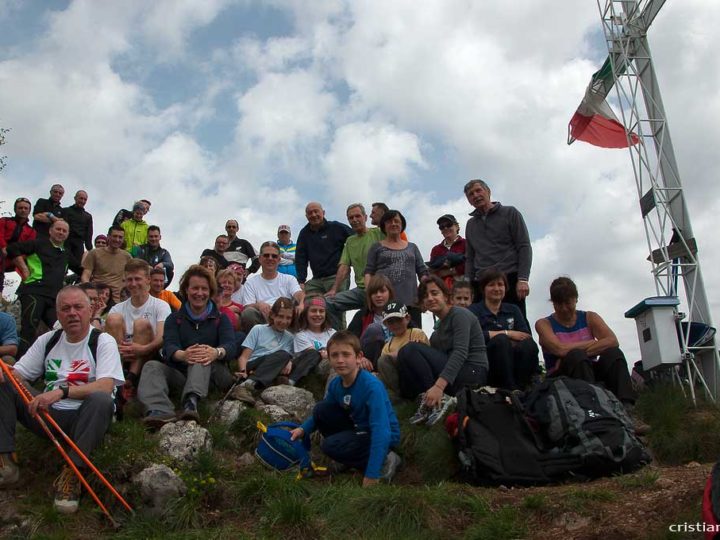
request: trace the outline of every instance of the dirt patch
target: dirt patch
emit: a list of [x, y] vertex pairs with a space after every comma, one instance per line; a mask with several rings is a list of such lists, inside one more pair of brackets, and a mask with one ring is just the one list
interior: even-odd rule
[[530, 538], [541, 540], [556, 540], [562, 538], [586, 540], [645, 539], [649, 537], [663, 536], [669, 526], [676, 519], [699, 521], [701, 513], [700, 502], [706, 480], [713, 464], [690, 464], [674, 467], [648, 467], [632, 475], [597, 480], [586, 483], [557, 486], [500, 490], [491, 496], [493, 506], [521, 506], [527, 509], [529, 520]]

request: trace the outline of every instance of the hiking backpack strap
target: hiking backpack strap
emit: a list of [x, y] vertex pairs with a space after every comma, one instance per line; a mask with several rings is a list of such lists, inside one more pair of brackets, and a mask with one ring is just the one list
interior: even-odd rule
[[63, 329], [57, 329], [53, 334], [46, 344], [44, 353], [45, 359], [47, 357], [54, 346], [58, 343], [63, 332]]
[[[98, 341], [101, 331], [95, 328], [91, 328], [90, 336], [88, 342], [88, 346], [90, 350], [93, 361], [97, 363], [97, 355]], [[61, 329], [56, 330], [48, 341], [45, 347], [45, 357], [47, 357], [52, 349], [59, 341], [64, 330]]]

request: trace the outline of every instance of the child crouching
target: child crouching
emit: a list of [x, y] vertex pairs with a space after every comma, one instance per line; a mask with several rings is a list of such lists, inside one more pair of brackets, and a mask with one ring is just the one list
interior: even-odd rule
[[391, 481], [401, 461], [399, 456], [391, 450], [400, 443], [399, 423], [382, 382], [367, 371], [360, 368], [362, 354], [358, 337], [347, 331], [341, 331], [334, 334], [326, 344], [330, 365], [339, 376], [330, 382], [325, 399], [316, 405], [312, 416], [292, 432], [293, 441], [318, 429], [324, 437], [321, 448], [326, 455], [342, 465], [364, 471], [363, 486], [373, 485], [381, 480]]

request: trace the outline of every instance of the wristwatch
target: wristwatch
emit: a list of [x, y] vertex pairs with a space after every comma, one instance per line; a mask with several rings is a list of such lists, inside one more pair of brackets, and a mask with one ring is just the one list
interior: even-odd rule
[[68, 384], [61, 384], [57, 387], [63, 392], [62, 396], [62, 399], [67, 399], [69, 395], [69, 388]]

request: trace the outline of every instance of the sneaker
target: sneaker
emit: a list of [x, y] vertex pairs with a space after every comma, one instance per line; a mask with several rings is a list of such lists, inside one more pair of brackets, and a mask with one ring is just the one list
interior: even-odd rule
[[444, 394], [441, 402], [438, 406], [434, 407], [431, 413], [428, 415], [426, 423], [427, 425], [431, 426], [435, 424], [443, 418], [448, 412], [457, 402], [457, 398], [445, 395]]
[[168, 423], [174, 422], [177, 418], [174, 413], [165, 413], [161, 411], [154, 410], [148, 412], [146, 416], [142, 419], [142, 423], [147, 427], [151, 429], [159, 429], [163, 426]]
[[429, 416], [432, 411], [432, 409], [422, 404], [418, 409], [409, 419], [409, 423], [413, 425], [417, 425], [427, 421]]
[[7, 486], [17, 483], [19, 480], [19, 468], [15, 461], [14, 455], [10, 453], [2, 453], [0, 456], [0, 487]]
[[198, 397], [194, 394], [190, 393], [186, 398], [183, 405], [183, 410], [179, 416], [180, 420], [184, 420], [188, 421], [193, 420], [199, 423], [200, 417], [197, 409]]
[[385, 459], [381, 475], [381, 479], [386, 482], [391, 482], [395, 475], [402, 462], [401, 457], [391, 450], [388, 453]]
[[81, 485], [80, 481], [74, 472], [70, 467], [65, 466], [60, 474], [54, 483], [55, 491], [54, 507], [59, 513], [68, 514], [74, 513], [78, 510], [79, 500], [81, 492]]
[[232, 399], [246, 403], [254, 407], [256, 401], [251, 392], [249, 388], [238, 385], [236, 385], [228, 397]]
[[409, 423], [415, 425], [419, 424], [426, 421], [432, 409], [424, 404], [424, 394], [421, 394], [418, 399], [420, 404], [417, 410], [409, 419]]

